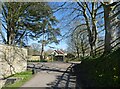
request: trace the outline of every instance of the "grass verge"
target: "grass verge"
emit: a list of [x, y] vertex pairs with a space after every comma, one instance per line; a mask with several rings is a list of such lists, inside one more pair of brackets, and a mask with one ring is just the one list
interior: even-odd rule
[[22, 73], [17, 73], [12, 76], [13, 77], [21, 78], [22, 79], [15, 82], [15, 83], [7, 85], [1, 89], [18, 89], [20, 87], [26, 82], [32, 78], [32, 73], [29, 69], [29, 71], [21, 72]]

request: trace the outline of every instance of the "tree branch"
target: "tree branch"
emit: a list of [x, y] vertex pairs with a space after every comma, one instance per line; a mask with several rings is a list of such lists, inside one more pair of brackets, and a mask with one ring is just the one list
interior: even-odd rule
[[86, 2], [85, 3], [85, 4], [88, 10], [92, 17], [92, 14]]
[[120, 15], [120, 11], [117, 12], [117, 13], [110, 17], [110, 19], [113, 19], [114, 18], [118, 15]]

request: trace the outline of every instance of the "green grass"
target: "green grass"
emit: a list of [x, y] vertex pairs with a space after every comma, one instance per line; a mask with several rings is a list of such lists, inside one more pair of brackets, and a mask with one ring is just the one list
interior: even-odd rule
[[8, 85], [7, 85], [1, 89], [16, 89], [23, 85], [23, 84], [32, 78], [32, 72], [30, 71], [26, 71], [24, 72], [18, 73], [12, 76], [13, 77], [21, 78], [22, 79], [12, 84]]

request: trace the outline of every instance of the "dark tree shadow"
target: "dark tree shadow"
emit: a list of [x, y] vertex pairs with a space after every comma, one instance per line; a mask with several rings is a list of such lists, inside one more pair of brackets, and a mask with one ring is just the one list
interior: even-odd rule
[[82, 89], [79, 84], [79, 87], [77, 83], [79, 82], [75, 80], [78, 80], [76, 79], [76, 75], [74, 71], [75, 64], [71, 64], [65, 71], [59, 70], [61, 69], [56, 69], [43, 65], [36, 66], [32, 65], [28, 65], [28, 69], [33, 69], [34, 67], [35, 71], [39, 72], [42, 71], [46, 71], [51, 72], [49, 71], [54, 72], [58, 72], [62, 73], [62, 75], [58, 75], [56, 76], [56, 80], [52, 82], [46, 84], [51, 87], [44, 88], [46, 89]]

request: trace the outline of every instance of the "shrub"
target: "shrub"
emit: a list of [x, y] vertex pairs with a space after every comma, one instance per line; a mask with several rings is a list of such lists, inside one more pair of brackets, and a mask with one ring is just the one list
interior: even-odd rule
[[40, 62], [47, 62], [47, 60], [40, 60]]
[[120, 82], [119, 84], [120, 80], [119, 75], [119, 71], [120, 55], [120, 49], [117, 50], [113, 52], [108, 55], [103, 56], [96, 58], [86, 57], [88, 58], [84, 59], [77, 70], [78, 72], [78, 76], [80, 75], [83, 80], [81, 81], [83, 81], [85, 85], [97, 87], [120, 87]]
[[40, 60], [27, 60], [27, 62], [40, 62]]
[[75, 58], [75, 55], [71, 54], [73, 53], [68, 53], [66, 57], [67, 58]]

